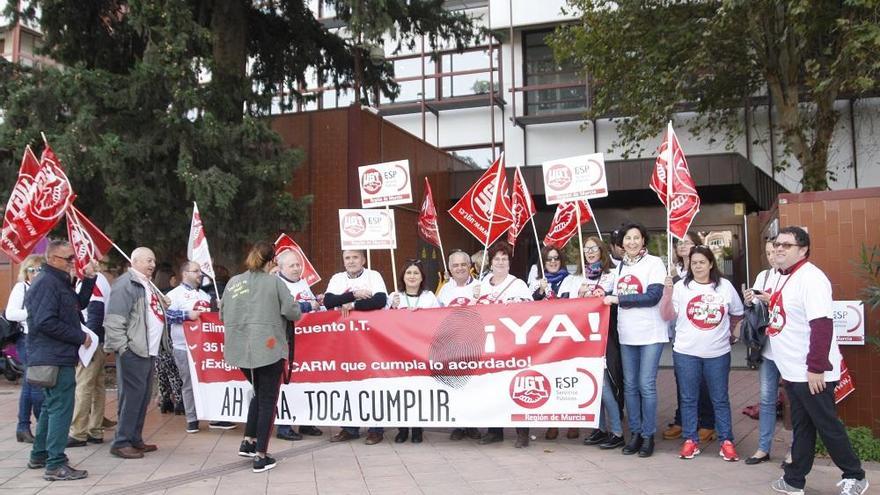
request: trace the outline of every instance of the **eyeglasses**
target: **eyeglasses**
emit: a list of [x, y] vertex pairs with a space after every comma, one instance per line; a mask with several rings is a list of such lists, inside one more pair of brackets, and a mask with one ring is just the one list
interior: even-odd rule
[[787, 250], [791, 248], [792, 247], [802, 247], [798, 244], [783, 242], [773, 242], [772, 244], [775, 249], [779, 249], [781, 248]]
[[583, 250], [584, 253], [590, 253], [599, 252], [600, 250], [601, 249], [597, 246], [591, 246], [589, 247], [585, 247]]
[[37, 273], [41, 272], [41, 267], [28, 267], [30, 268], [26, 268], [26, 272], [31, 273]]
[[67, 257], [63, 257], [56, 255], [52, 255], [52, 257], [60, 259], [65, 261], [68, 263], [72, 263], [76, 260], [76, 256], [72, 254], [73, 255], [71, 255]]
[[560, 260], [559, 256], [549, 256], [545, 258], [546, 263], [547, 262], [553, 262], [558, 261]]

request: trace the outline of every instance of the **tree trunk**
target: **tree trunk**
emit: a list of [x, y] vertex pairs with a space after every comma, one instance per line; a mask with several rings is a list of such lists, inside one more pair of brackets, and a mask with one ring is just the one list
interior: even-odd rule
[[244, 0], [220, 0], [215, 2], [211, 20], [211, 29], [213, 36], [212, 54], [214, 61], [211, 77], [212, 94], [210, 110], [220, 119], [227, 122], [237, 122], [242, 119], [247, 88], [246, 69], [247, 65], [249, 16], [250, 3]]

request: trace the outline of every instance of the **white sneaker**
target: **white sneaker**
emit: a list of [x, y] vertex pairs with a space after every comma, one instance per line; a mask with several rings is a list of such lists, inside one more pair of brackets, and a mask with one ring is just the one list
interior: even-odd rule
[[859, 480], [848, 478], [844, 478], [835, 485], [841, 488], [840, 495], [862, 495], [867, 491], [869, 484], [866, 478]]
[[777, 492], [782, 493], [789, 495], [802, 495], [805, 493], [803, 489], [799, 489], [792, 486], [785, 482], [784, 478], [780, 478], [769, 485], [772, 489]]

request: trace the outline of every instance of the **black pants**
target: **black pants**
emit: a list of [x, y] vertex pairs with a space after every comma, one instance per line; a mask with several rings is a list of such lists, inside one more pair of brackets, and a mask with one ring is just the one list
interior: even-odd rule
[[841, 477], [862, 480], [865, 475], [860, 462], [851, 445], [843, 424], [837, 417], [834, 400], [834, 390], [836, 382], [828, 382], [824, 391], [815, 395], [811, 394], [807, 383], [803, 382], [794, 383], [788, 382], [785, 387], [790, 401], [793, 433], [792, 454], [792, 463], [785, 468], [784, 480], [791, 486], [802, 489], [806, 483], [806, 476], [813, 468], [817, 431], [829, 453], [832, 460], [843, 473]]
[[247, 380], [253, 385], [254, 395], [250, 402], [244, 436], [257, 438], [256, 451], [260, 453], [267, 452], [269, 439], [274, 422], [276, 405], [278, 397], [284, 361], [280, 360], [272, 364], [252, 369], [241, 369]]
[[132, 351], [128, 350], [116, 358], [118, 405], [118, 422], [112, 447], [119, 448], [145, 445], [142, 437], [146, 413], [150, 401], [155, 357], [144, 358], [137, 355]]

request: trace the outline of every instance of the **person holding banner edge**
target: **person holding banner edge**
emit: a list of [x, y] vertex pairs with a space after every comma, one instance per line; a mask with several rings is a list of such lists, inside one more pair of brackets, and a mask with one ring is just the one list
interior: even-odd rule
[[254, 388], [254, 394], [249, 405], [245, 434], [239, 449], [239, 455], [253, 458], [253, 472], [261, 472], [274, 468], [277, 463], [267, 452], [271, 432], [274, 421], [281, 380], [290, 347], [288, 339], [288, 322], [294, 322], [302, 316], [299, 305], [294, 302], [286, 285], [269, 271], [275, 266], [273, 244], [262, 241], [254, 245], [246, 259], [247, 271], [231, 278], [226, 288], [221, 309], [221, 318], [225, 325], [224, 357], [230, 365], [238, 367]]
[[[402, 292], [395, 292], [389, 299], [389, 309], [404, 309], [408, 311], [440, 307], [439, 301], [430, 290], [425, 289], [425, 277], [421, 260], [411, 259], [406, 261], [401, 271], [400, 282], [404, 289]], [[423, 443], [423, 428], [418, 427], [408, 428], [398, 428], [398, 433], [394, 439], [394, 443], [405, 443], [412, 429], [412, 443]]]
[[[365, 267], [366, 259], [366, 252], [359, 250], [343, 250], [344, 271], [333, 275], [330, 280], [324, 295], [324, 304], [327, 309], [339, 308], [345, 318], [351, 310], [367, 311], [371, 310], [384, 309], [387, 302], [387, 289], [381, 274]], [[335, 442], [347, 441], [360, 437], [360, 427], [344, 427], [329, 440]], [[373, 445], [383, 440], [384, 428], [380, 427], [370, 427], [365, 441], [366, 445]]]
[[605, 304], [618, 306], [618, 329], [623, 367], [624, 393], [631, 438], [622, 451], [625, 456], [638, 453], [639, 457], [650, 457], [654, 450], [654, 435], [656, 431], [657, 392], [656, 381], [660, 358], [665, 343], [669, 341], [667, 324], [661, 317], [658, 305], [661, 299], [667, 270], [659, 257], [648, 254], [646, 247], [649, 241], [647, 230], [641, 224], [631, 223], [621, 228], [624, 257], [618, 268], [615, 286], [615, 295], [607, 295], [604, 299]]
[[[475, 288], [479, 290], [474, 294], [477, 299], [477, 304], [506, 304], [533, 300], [531, 292], [523, 281], [509, 273], [512, 254], [512, 246], [501, 240], [488, 249], [488, 257], [490, 261], [491, 272], [485, 276], [480, 285]], [[503, 428], [497, 427], [491, 427], [480, 439], [479, 444], [489, 444], [503, 441]], [[529, 428], [521, 428], [516, 428], [517, 437], [515, 447], [520, 448], [529, 446]]]

